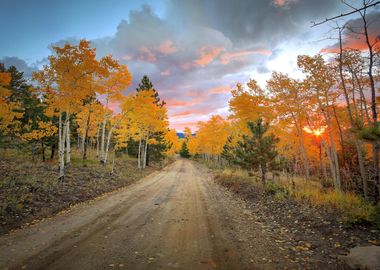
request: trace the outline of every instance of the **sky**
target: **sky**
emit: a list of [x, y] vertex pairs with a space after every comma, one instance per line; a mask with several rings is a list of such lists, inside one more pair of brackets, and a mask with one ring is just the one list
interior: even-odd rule
[[[0, 50], [0, 59], [6, 66], [14, 65], [28, 76], [46, 63], [52, 45], [74, 44], [84, 38], [91, 41], [99, 57], [110, 54], [128, 66], [134, 80], [126, 93], [133, 91], [143, 75], [148, 75], [161, 96], [167, 102], [170, 126], [181, 132], [187, 125], [195, 130], [197, 121], [204, 121], [214, 114], [225, 116], [229, 115], [228, 104], [231, 89], [239, 82], [243, 83], [255, 78], [263, 88], [272, 71], [280, 71], [295, 77], [302, 76], [296, 65], [297, 55], [304, 54], [330, 53], [336, 48], [336, 33], [332, 29], [332, 23], [312, 28], [312, 21], [319, 21], [348, 10], [339, 0], [150, 0], [143, 1], [131, 0], [54, 0], [0, 0], [1, 4], [0, 15], [2, 19]], [[372, 30], [377, 36], [380, 28], [380, 9], [376, 8], [371, 10]], [[346, 18], [354, 24], [360, 23], [355, 16]]]

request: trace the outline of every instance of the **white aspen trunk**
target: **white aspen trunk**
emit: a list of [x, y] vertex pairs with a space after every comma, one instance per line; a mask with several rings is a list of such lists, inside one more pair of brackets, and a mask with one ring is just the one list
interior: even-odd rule
[[300, 134], [301, 138], [301, 142], [300, 144], [301, 148], [301, 152], [303, 165], [305, 172], [305, 176], [308, 181], [310, 178], [310, 172], [308, 162], [307, 152], [306, 152], [304, 140], [303, 135], [303, 133]]
[[66, 164], [69, 164], [71, 161], [71, 150], [70, 133], [70, 116], [68, 112], [66, 115], [66, 122], [65, 126], [66, 130]]
[[115, 149], [113, 149], [113, 154], [112, 163], [112, 167], [111, 174], [115, 173], [114, 172], [115, 162]]
[[84, 151], [84, 147], [86, 142], [85, 141], [85, 137], [81, 137], [81, 141], [80, 139], [81, 143], [81, 154], [83, 157]]
[[64, 169], [65, 164], [64, 159], [65, 139], [65, 129], [62, 125], [62, 114], [60, 111], [59, 118], [59, 140], [58, 144], [59, 150], [58, 149], [59, 167], [59, 172], [58, 179], [63, 181], [65, 176]]
[[108, 157], [109, 148], [112, 134], [113, 128], [114, 127], [111, 127], [108, 133], [106, 146], [104, 154], [103, 161], [104, 164], [107, 163]]
[[323, 142], [323, 144], [325, 148], [326, 153], [328, 158], [330, 167], [331, 175], [332, 176], [335, 189], [337, 189], [338, 186], [336, 176], [336, 171], [334, 162], [333, 157], [331, 151], [325, 142]]
[[139, 141], [138, 156], [138, 169], [141, 169], [141, 136]]
[[99, 158], [100, 156], [100, 162], [103, 162], [104, 158], [105, 142], [105, 131], [107, 120], [107, 116], [105, 116], [103, 120], [102, 127], [101, 142], [100, 153]]
[[145, 170], [146, 166], [147, 156], [147, 151], [148, 145], [149, 135], [147, 135], [145, 143], [144, 156], [144, 162], [143, 167]]
[[99, 125], [97, 130], [96, 137], [96, 157], [99, 158], [99, 152], [100, 148], [99, 141], [99, 135], [100, 125]]

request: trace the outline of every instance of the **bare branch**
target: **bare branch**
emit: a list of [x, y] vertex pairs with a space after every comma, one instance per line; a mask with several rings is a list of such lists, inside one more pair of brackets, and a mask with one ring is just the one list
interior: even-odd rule
[[[380, 1], [376, 1], [376, 2], [366, 5], [360, 8], [356, 8], [349, 6], [355, 10], [345, 13], [343, 13], [339, 15], [329, 18], [327, 18], [323, 21], [319, 22], [311, 22], [314, 24], [310, 27], [314, 27], [325, 23], [331, 21], [354, 14], [363, 11], [361, 10], [365, 10], [368, 8], [373, 7], [379, 4], [380, 4]], [[348, 3], [343, 2], [346, 4]]]

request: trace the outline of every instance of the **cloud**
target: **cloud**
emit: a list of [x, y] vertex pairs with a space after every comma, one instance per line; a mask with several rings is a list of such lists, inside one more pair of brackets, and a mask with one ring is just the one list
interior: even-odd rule
[[288, 8], [293, 4], [297, 3], [299, 1], [297, 0], [273, 0], [272, 3], [274, 6], [284, 8]]
[[[368, 50], [364, 34], [363, 22], [361, 18], [357, 18], [346, 21], [346, 28], [343, 32], [343, 48], [347, 48], [352, 49], [363, 51], [364, 50]], [[373, 44], [380, 40], [380, 11], [375, 11], [368, 14], [366, 18], [369, 26], [368, 29], [370, 43]], [[339, 42], [325, 48], [321, 49], [320, 53], [339, 53]]]
[[237, 60], [241, 61], [246, 59], [244, 58], [255, 54], [260, 54], [269, 56], [273, 53], [270, 50], [266, 49], [259, 49], [257, 50], [238, 51], [232, 52], [225, 52], [225, 53], [221, 55], [220, 59], [222, 64], [227, 64], [231, 61], [233, 60]]
[[[335, 13], [341, 1], [339, 0], [311, 0], [293, 1], [289, 0], [277, 1], [249, 1], [209, 0], [206, 5], [203, 0], [194, 0], [190, 1], [182, 0], [168, 0], [168, 9], [169, 17], [174, 19], [177, 23], [185, 26], [197, 24], [219, 31], [236, 45], [245, 48], [252, 46], [265, 48], [272, 47], [286, 39], [291, 37], [310, 26], [310, 21], [320, 19]], [[275, 5], [276, 2], [285, 6], [289, 6], [292, 8], [279, 8], [279, 5]]]
[[223, 48], [211, 48], [204, 46], [199, 49], [200, 55], [200, 57], [194, 61], [196, 65], [203, 67], [209, 64], [210, 63], [222, 52]]
[[0, 63], [3, 63], [5, 66], [7, 68], [11, 66], [15, 66], [19, 71], [24, 72], [24, 76], [28, 79], [29, 79], [33, 76], [32, 75], [33, 72], [38, 70], [38, 65], [39, 63], [32, 64], [30, 65], [24, 60], [17, 57], [2, 57], [4, 58], [0, 58]]

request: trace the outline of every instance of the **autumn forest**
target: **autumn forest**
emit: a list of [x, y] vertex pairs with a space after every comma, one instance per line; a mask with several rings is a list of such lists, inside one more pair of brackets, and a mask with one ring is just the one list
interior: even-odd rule
[[[364, 0], [352, 5], [349, 0], [339, 4], [343, 11], [320, 17], [307, 26], [320, 33], [328, 25], [327, 39], [334, 40], [329, 47], [319, 47], [316, 54], [299, 53], [288, 56], [294, 67], [290, 72], [272, 67], [265, 80], [251, 75], [230, 80], [223, 106], [227, 109], [205, 114], [190, 124], [176, 125], [177, 109], [183, 109], [182, 115], [190, 115], [191, 107], [174, 105], [175, 92], [166, 92], [155, 75], [150, 74], [151, 67], [135, 74], [136, 64], [127, 62], [132, 58], [99, 52], [97, 41], [81, 38], [74, 42], [52, 45], [43, 65], [29, 74], [14, 65], [0, 63], [0, 233], [8, 246], [0, 245], [0, 266], [27, 269], [95, 269], [133, 267], [128, 269], [155, 269], [159, 267], [179, 267], [185, 269], [249, 269], [254, 266], [264, 269], [339, 269], [360, 265], [358, 269], [375, 269], [367, 256], [380, 254], [380, 128], [379, 124], [380, 48], [379, 29], [371, 26], [379, 24], [378, 1]], [[191, 67], [211, 65], [219, 57], [223, 66], [236, 57], [238, 63], [252, 52], [229, 54], [218, 49], [201, 61], [193, 60]], [[286, 13], [301, 1], [273, 1], [269, 9], [283, 8]], [[45, 241], [56, 229], [63, 240], [68, 234], [73, 239], [61, 243]], [[42, 243], [22, 251], [20, 247], [30, 241], [33, 232]], [[177, 52], [171, 43], [159, 48], [161, 55]], [[360, 252], [358, 261], [353, 262], [350, 255], [354, 248], [369, 247]], [[92, 261], [87, 257], [97, 252], [106, 252]], [[204, 46], [199, 49], [202, 57], [211, 52]], [[172, 75], [165, 70], [160, 70], [161, 77]], [[350, 16], [355, 16], [355, 25], [350, 24]], [[200, 91], [187, 97], [202, 96]], [[207, 81], [219, 81], [213, 75]], [[177, 84], [176, 92], [185, 91]], [[58, 252], [49, 251], [48, 247], [55, 247]], [[253, 54], [269, 54], [262, 50]], [[182, 66], [188, 72], [190, 66]], [[168, 244], [161, 242], [163, 236]]]

